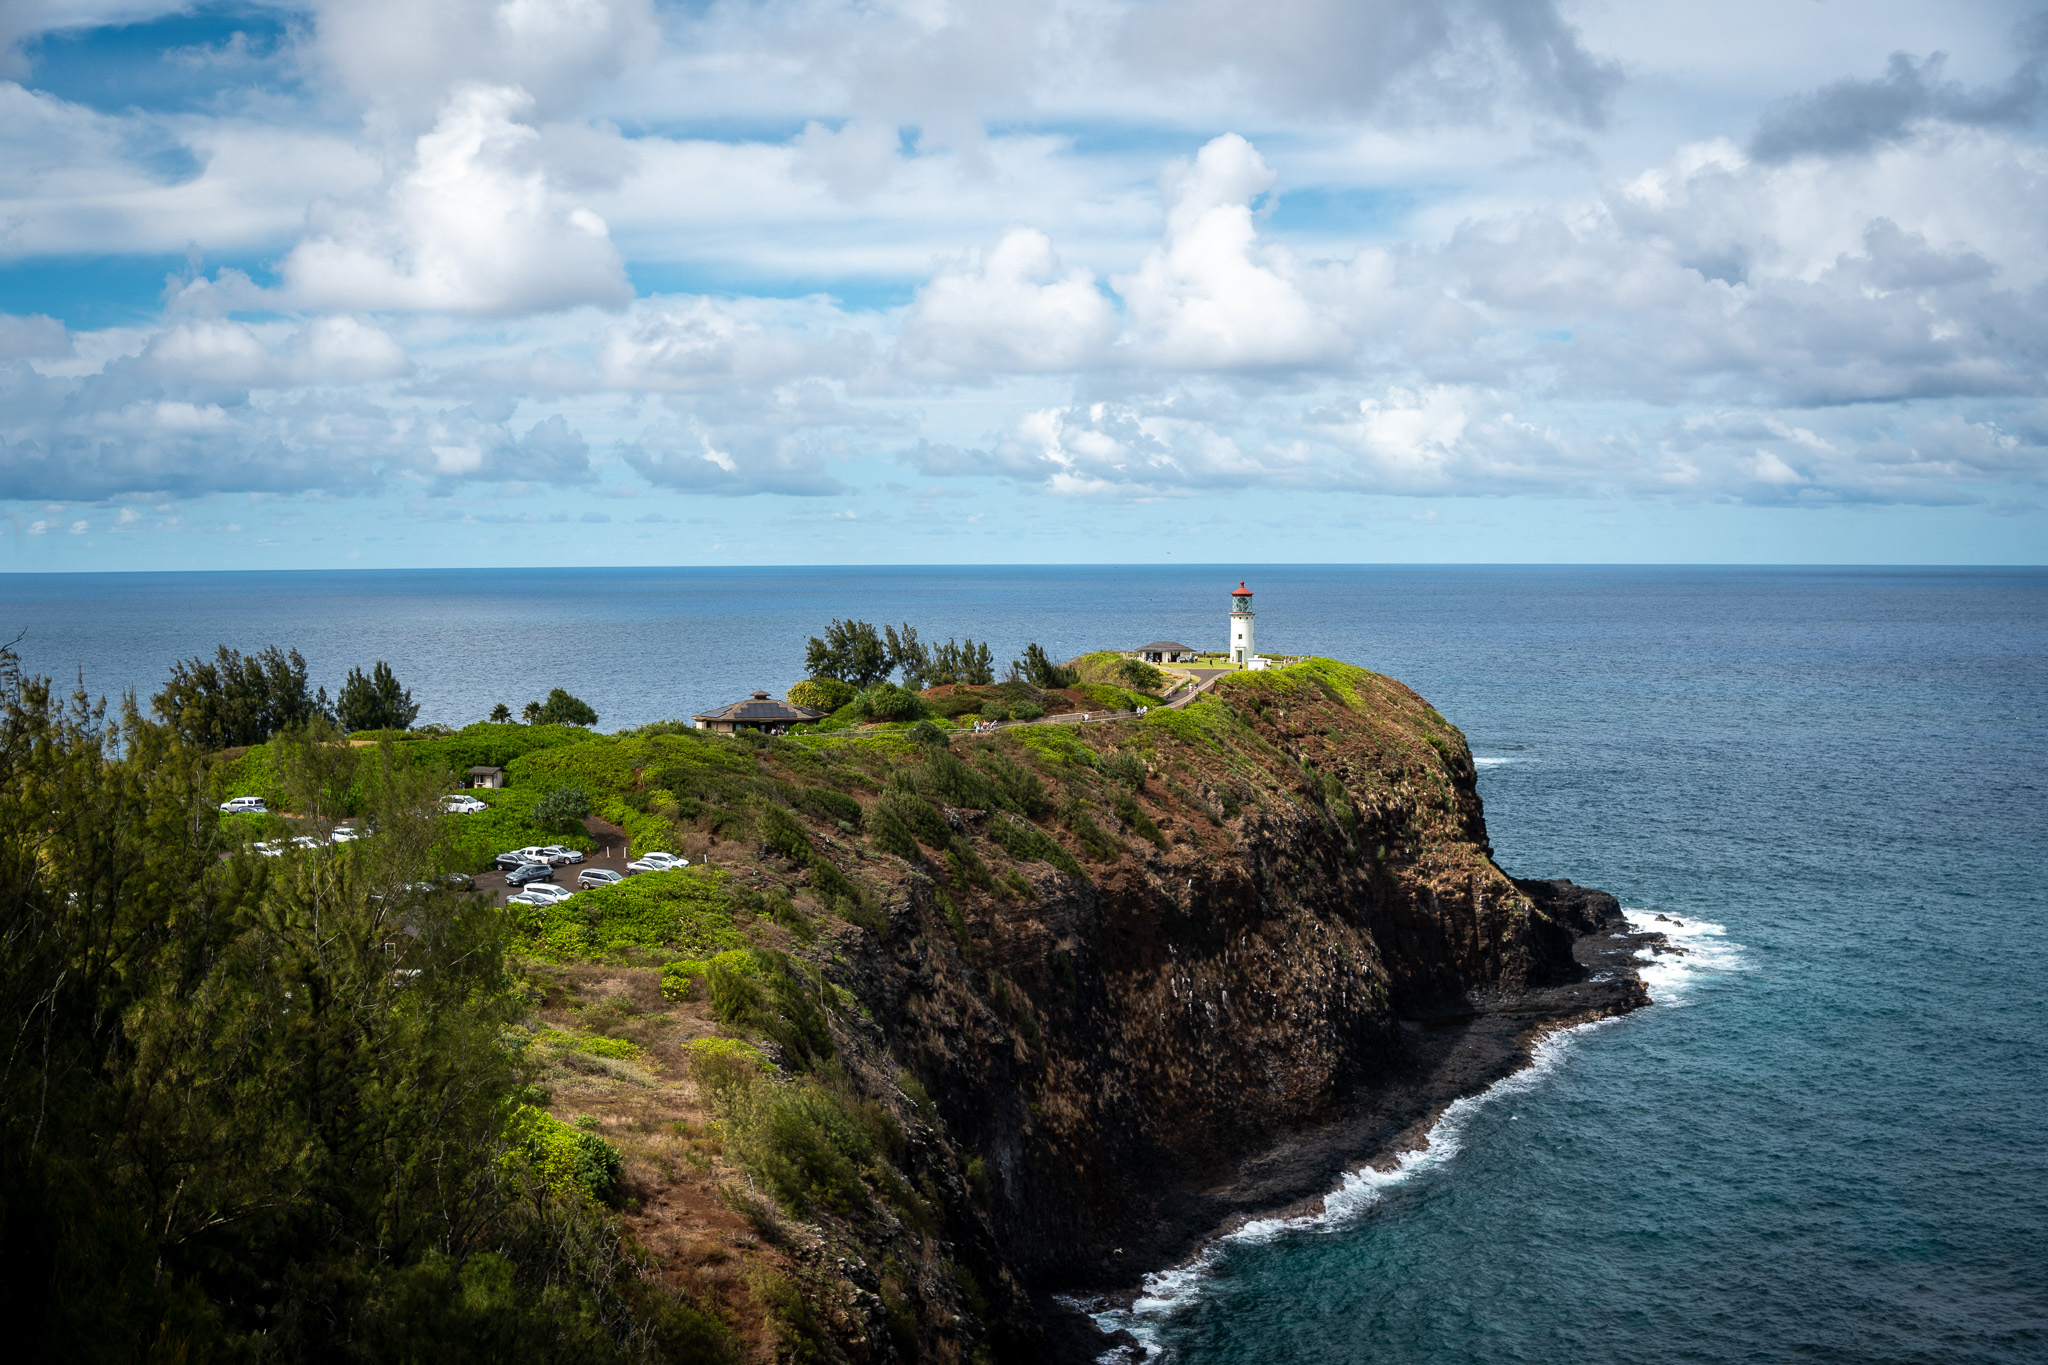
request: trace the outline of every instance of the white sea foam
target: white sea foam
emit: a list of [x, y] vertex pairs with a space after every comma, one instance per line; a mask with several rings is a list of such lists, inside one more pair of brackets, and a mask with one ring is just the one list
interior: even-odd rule
[[1746, 968], [1744, 945], [1729, 940], [1724, 925], [1677, 915], [1660, 916], [1653, 910], [1623, 906], [1623, 910], [1634, 930], [1664, 934], [1671, 945], [1685, 950], [1680, 953], [1660, 953], [1648, 948], [1638, 953], [1638, 972], [1656, 1005], [1683, 1005], [1705, 976]]
[[1473, 761], [1476, 767], [1484, 768], [1519, 762], [1523, 761], [1515, 757], [1487, 756], [1474, 756]]
[[[1465, 1131], [1481, 1107], [1501, 1097], [1527, 1093], [1560, 1066], [1573, 1036], [1615, 1022], [1605, 1017], [1551, 1033], [1535, 1044], [1528, 1065], [1476, 1095], [1451, 1102], [1440, 1115], [1420, 1148], [1400, 1153], [1390, 1170], [1369, 1168], [1346, 1172], [1315, 1214], [1252, 1220], [1208, 1244], [1186, 1262], [1146, 1276], [1140, 1293], [1128, 1309], [1099, 1309], [1083, 1302], [1068, 1301], [1090, 1314], [1105, 1331], [1126, 1330], [1141, 1344], [1149, 1361], [1163, 1354], [1158, 1332], [1168, 1318], [1198, 1299], [1221, 1259], [1232, 1246], [1265, 1244], [1288, 1234], [1309, 1235], [1336, 1232], [1352, 1226], [1396, 1186], [1421, 1177], [1451, 1162], [1462, 1148]], [[1110, 1362], [1122, 1358], [1113, 1352], [1101, 1358]]]

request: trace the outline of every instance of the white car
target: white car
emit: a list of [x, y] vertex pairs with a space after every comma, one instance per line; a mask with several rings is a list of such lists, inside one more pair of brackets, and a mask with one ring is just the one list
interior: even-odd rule
[[267, 805], [262, 797], [254, 796], [244, 796], [230, 799], [220, 805], [220, 810], [227, 813], [246, 813], [267, 814]]
[[297, 836], [290, 841], [292, 846], [300, 849], [315, 850], [322, 848], [323, 844], [318, 840], [308, 836]]
[[623, 874], [605, 869], [593, 868], [585, 870], [578, 875], [577, 882], [579, 887], [601, 887], [615, 884], [623, 880]]
[[489, 809], [487, 804], [473, 797], [456, 794], [444, 798], [442, 805], [443, 812], [450, 814], [463, 814], [483, 812]]
[[519, 904], [545, 906], [557, 904], [569, 898], [573, 893], [566, 888], [544, 883], [533, 883], [519, 893], [509, 898], [507, 904]]
[[581, 852], [561, 845], [541, 846], [534, 851], [537, 857], [555, 866], [583, 863], [585, 857]]
[[281, 857], [285, 846], [279, 841], [263, 841], [253, 845], [254, 850], [263, 856], [270, 857]]
[[340, 844], [354, 841], [362, 837], [362, 832], [350, 826], [339, 826], [332, 831], [330, 838], [331, 843]]
[[628, 871], [641, 872], [665, 871], [688, 866], [688, 860], [665, 852], [657, 852], [646, 853], [639, 859], [627, 864]]

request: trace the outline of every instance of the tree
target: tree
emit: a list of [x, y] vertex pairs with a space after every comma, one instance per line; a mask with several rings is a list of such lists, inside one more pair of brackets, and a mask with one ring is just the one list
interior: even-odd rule
[[978, 644], [970, 638], [959, 644], [950, 639], [944, 645], [930, 646], [925, 686], [937, 686], [951, 684], [986, 686], [994, 683], [992, 655], [988, 644]]
[[852, 700], [857, 692], [848, 684], [832, 678], [812, 678], [797, 683], [788, 690], [786, 698], [791, 704], [829, 713], [837, 710]]
[[287, 726], [303, 725], [326, 710], [324, 689], [317, 699], [307, 690], [307, 665], [296, 649], [286, 652], [274, 645], [246, 657], [222, 644], [211, 662], [198, 657], [175, 662], [164, 690], [151, 699], [152, 711], [190, 746], [211, 750], [262, 743]]
[[533, 718], [532, 723], [559, 725], [594, 726], [598, 719], [598, 713], [586, 703], [558, 687], [551, 690]]
[[547, 792], [532, 806], [531, 817], [533, 823], [543, 828], [565, 833], [582, 831], [585, 827], [582, 821], [591, 813], [593, 802], [591, 795], [584, 787], [571, 785]]
[[367, 677], [360, 669], [351, 668], [335, 707], [337, 724], [346, 732], [366, 730], [404, 730], [409, 728], [420, 710], [407, 689], [403, 688], [386, 662], [378, 659]]
[[1022, 659], [1013, 661], [1010, 667], [1011, 677], [1024, 679], [1041, 688], [1050, 689], [1072, 687], [1078, 682], [1078, 673], [1072, 669], [1065, 668], [1052, 662], [1040, 645], [1034, 642], [1027, 645]]
[[824, 638], [810, 637], [807, 647], [805, 669], [809, 677], [837, 679], [861, 691], [887, 677], [895, 666], [890, 650], [872, 624], [862, 621], [833, 619]]
[[511, 722], [511, 713], [509, 709], [503, 702], [494, 705], [488, 717], [488, 722], [499, 724]]
[[[502, 957], [508, 926], [484, 899], [418, 889], [441, 862], [443, 773], [364, 749], [357, 781], [379, 837], [320, 854], [228, 857], [206, 793], [210, 760], [171, 725], [151, 725], [131, 705], [116, 722], [80, 696], [67, 706], [0, 649], [0, 981], [0, 1311], [26, 1359], [393, 1359], [426, 1347], [503, 1359], [617, 1359], [625, 1327], [611, 1268], [572, 1260], [606, 1234], [577, 1207], [540, 1206], [505, 1125], [528, 1076], [502, 1037], [521, 1010]], [[341, 748], [310, 724], [281, 731], [292, 769], [310, 773]]]
[[930, 655], [926, 647], [919, 642], [917, 630], [905, 622], [900, 636], [894, 627], [885, 627], [887, 653], [890, 669], [899, 670], [903, 684], [907, 688], [920, 691], [928, 685], [927, 678], [930, 668]]
[[521, 716], [523, 721], [530, 725], [539, 723], [542, 707], [538, 701], [529, 701], [522, 709]]

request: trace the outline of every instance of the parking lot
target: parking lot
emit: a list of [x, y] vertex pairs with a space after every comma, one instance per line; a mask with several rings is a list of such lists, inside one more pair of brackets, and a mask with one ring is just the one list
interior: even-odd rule
[[[551, 882], [568, 890], [575, 890], [577, 874], [589, 868], [607, 869], [627, 876], [636, 875], [627, 871], [629, 848], [625, 830], [591, 816], [586, 822], [586, 828], [597, 847], [586, 855], [584, 863], [564, 865], [555, 869]], [[476, 874], [475, 879], [478, 889], [490, 893], [495, 904], [502, 907], [518, 889], [507, 885], [505, 871], [494, 869]]]

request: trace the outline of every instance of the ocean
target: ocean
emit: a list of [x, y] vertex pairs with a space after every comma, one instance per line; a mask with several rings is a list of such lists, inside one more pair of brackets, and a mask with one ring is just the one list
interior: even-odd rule
[[1003, 660], [1034, 639], [1055, 656], [1164, 638], [1220, 648], [1238, 579], [1254, 588], [1261, 649], [1334, 655], [1404, 679], [1471, 739], [1498, 859], [1509, 872], [1598, 885], [1690, 951], [1649, 968], [1653, 1007], [1549, 1041], [1533, 1068], [1449, 1112], [1429, 1147], [1392, 1172], [1349, 1181], [1316, 1221], [1257, 1224], [1183, 1267], [1158, 1267], [1133, 1311], [1114, 1317], [1169, 1362], [2040, 1361], [2048, 1358], [2048, 963], [2048, 569], [1108, 567], [575, 570], [0, 576], [0, 629], [31, 668], [108, 694], [153, 692], [171, 661], [215, 646], [296, 645], [331, 693], [349, 666], [387, 659], [423, 705], [421, 720], [459, 724], [565, 687], [596, 706], [606, 729], [688, 714], [799, 678], [805, 638], [839, 615], [988, 640]]

